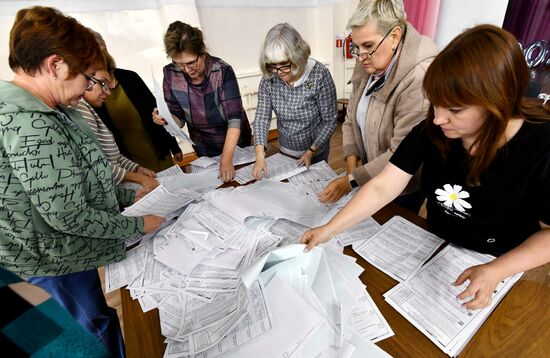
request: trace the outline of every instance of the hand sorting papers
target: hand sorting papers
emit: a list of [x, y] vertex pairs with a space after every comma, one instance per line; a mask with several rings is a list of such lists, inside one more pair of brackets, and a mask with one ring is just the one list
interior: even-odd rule
[[[197, 159], [191, 163], [191, 173], [199, 173], [205, 171], [217, 171], [219, 168], [219, 164], [221, 160], [221, 155], [214, 157], [206, 157], [204, 156]], [[243, 148], [236, 146], [235, 151], [233, 157], [233, 165], [235, 166], [255, 162], [255, 154], [254, 147], [250, 146]]]
[[[308, 168], [298, 165], [296, 160], [278, 153], [267, 158], [266, 160], [269, 176], [265, 179], [270, 179], [274, 181], [280, 181], [286, 179], [304, 171]], [[245, 184], [255, 179], [252, 175], [253, 164], [248, 166], [236, 170], [235, 179], [239, 184]]]
[[462, 303], [456, 300], [456, 295], [465, 290], [468, 282], [460, 287], [451, 285], [465, 269], [472, 266], [486, 263], [494, 259], [494, 256], [477, 253], [451, 244], [446, 247], [418, 271], [412, 275], [405, 281], [396, 286], [385, 294], [386, 301], [392, 306], [449, 356], [455, 357], [459, 354], [494, 309], [510, 289], [521, 277], [522, 273], [517, 274], [502, 281], [494, 291], [491, 305], [483, 309], [471, 311], [462, 307]]

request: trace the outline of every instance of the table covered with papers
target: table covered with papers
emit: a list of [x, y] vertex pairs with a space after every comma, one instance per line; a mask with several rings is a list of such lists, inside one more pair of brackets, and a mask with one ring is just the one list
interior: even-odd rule
[[[423, 219], [391, 203], [369, 219], [308, 253], [297, 242], [306, 229], [326, 222], [350, 197], [333, 206], [320, 204], [313, 194], [336, 175], [324, 162], [306, 171], [296, 169], [282, 158], [280, 178], [291, 172], [288, 183], [266, 180], [243, 186], [217, 189], [216, 172], [210, 170], [191, 175], [177, 173], [161, 181], [162, 186], [126, 211], [126, 215], [158, 212], [169, 219], [162, 230], [144, 240], [129, 251], [126, 260], [106, 267], [106, 291], [121, 288], [126, 346], [128, 357], [321, 357], [457, 356], [476, 355], [473, 343], [485, 352], [527, 351], [519, 342], [540, 342], [539, 346], [530, 344], [533, 353], [547, 351], [550, 336], [548, 307], [543, 298], [550, 290], [535, 282], [519, 281], [520, 275], [506, 279], [495, 291], [494, 304], [486, 309], [470, 312], [463, 309], [454, 299], [456, 288], [451, 289], [448, 279], [464, 266], [484, 262], [493, 258], [444, 244], [442, 240], [426, 231]], [[529, 328], [541, 333], [542, 339], [532, 336]], [[497, 339], [489, 332], [496, 332], [507, 337]], [[529, 297], [519, 294], [518, 290], [529, 290]], [[510, 328], [510, 321], [518, 325]]]

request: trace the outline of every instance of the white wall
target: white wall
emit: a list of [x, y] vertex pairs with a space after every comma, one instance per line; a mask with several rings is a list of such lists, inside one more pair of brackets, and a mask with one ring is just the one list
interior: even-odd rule
[[455, 37], [466, 29], [474, 26], [478, 24], [487, 23], [501, 27], [503, 23], [508, 3], [508, 0], [486, 0], [482, 1], [476, 0], [442, 0], [436, 31], [435, 42], [441, 50], [444, 47]]

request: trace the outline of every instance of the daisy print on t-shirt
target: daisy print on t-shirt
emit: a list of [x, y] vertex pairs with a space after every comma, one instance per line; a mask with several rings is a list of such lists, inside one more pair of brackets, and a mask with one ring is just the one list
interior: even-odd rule
[[465, 199], [469, 198], [470, 194], [466, 191], [462, 190], [462, 186], [458, 185], [445, 184], [442, 189], [435, 189], [436, 199], [438, 200], [438, 204], [446, 208], [446, 212], [447, 211], [457, 216], [464, 218], [465, 216], [469, 216], [466, 209], [471, 209], [472, 207]]

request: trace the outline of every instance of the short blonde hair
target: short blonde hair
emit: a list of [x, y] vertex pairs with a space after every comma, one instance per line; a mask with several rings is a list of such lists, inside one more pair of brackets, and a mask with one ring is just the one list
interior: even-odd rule
[[374, 21], [377, 21], [377, 28], [380, 34], [384, 34], [390, 31], [393, 27], [398, 26], [403, 30], [406, 28], [407, 18], [402, 0], [361, 0], [357, 8], [352, 15], [348, 22], [347, 27], [352, 28], [363, 26]]
[[268, 31], [260, 52], [259, 63], [260, 67], [265, 78], [271, 78], [275, 75], [267, 70], [267, 64], [274, 63], [280, 63], [289, 61], [296, 66], [292, 70], [293, 75], [301, 74], [304, 70], [311, 52], [309, 45], [301, 36], [296, 29], [287, 23], [282, 23], [276, 25]]

